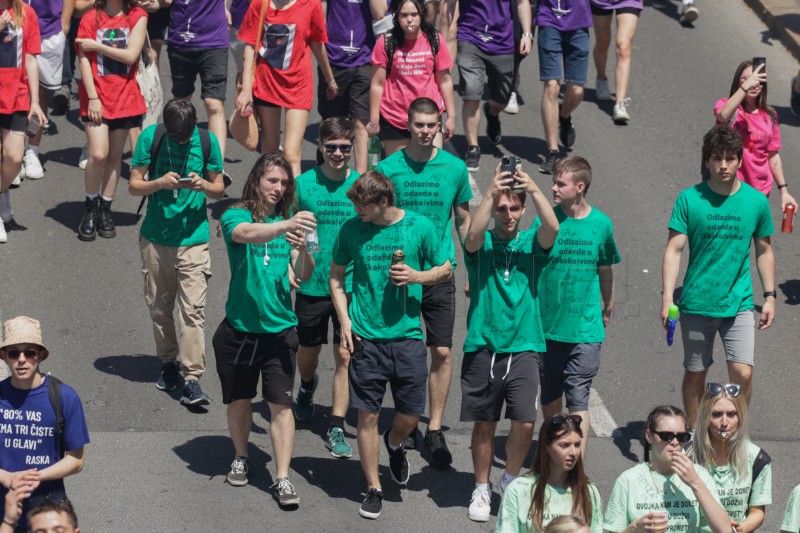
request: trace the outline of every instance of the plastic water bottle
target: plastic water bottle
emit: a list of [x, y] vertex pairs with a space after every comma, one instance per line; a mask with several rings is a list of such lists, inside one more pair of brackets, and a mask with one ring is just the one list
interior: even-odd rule
[[668, 313], [667, 326], [666, 341], [669, 347], [673, 344], [674, 338], [674, 333], [677, 325], [679, 312], [679, 308], [674, 304], [669, 307]]
[[320, 249], [318, 234], [316, 230], [305, 231], [306, 248], [309, 254], [315, 254], [319, 253]]
[[382, 145], [380, 140], [376, 134], [370, 138], [367, 151], [368, 155], [368, 171], [374, 171], [381, 159]]

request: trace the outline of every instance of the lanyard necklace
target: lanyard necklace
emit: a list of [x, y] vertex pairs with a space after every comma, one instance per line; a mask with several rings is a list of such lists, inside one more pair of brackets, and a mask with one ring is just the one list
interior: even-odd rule
[[[666, 491], [664, 489], [660, 489], [657, 484], [653, 474], [654, 469], [651, 464], [648, 463], [648, 468], [650, 475], [651, 480], [655, 489], [658, 493], [663, 495]], [[664, 476], [669, 484], [672, 492], [673, 493], [677, 492], [678, 484], [675, 483], [672, 480], [675, 475], [674, 473], [670, 477]], [[678, 478], [678, 483], [682, 481]]]
[[[190, 152], [191, 146], [191, 139], [187, 145], [187, 151], [184, 160], [180, 169], [178, 173], [180, 177], [184, 176]], [[169, 165], [170, 170], [175, 169], [174, 164], [171, 152], [170, 144], [168, 141], [167, 146]], [[173, 198], [177, 199], [178, 195], [178, 191], [176, 188], [173, 192]]]
[[510, 256], [506, 250], [499, 238], [495, 234], [493, 230], [491, 233], [493, 240], [493, 248], [499, 247], [503, 252], [505, 259], [505, 270], [503, 273], [503, 281], [508, 284], [510, 276], [511, 263], [518, 252], [519, 251], [513, 247], [518, 240], [519, 234], [518, 232], [515, 238], [508, 243], [511, 250]]

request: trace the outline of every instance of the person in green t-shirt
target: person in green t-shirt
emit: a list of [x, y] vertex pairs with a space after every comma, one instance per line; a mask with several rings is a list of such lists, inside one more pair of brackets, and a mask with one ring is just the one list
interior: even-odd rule
[[781, 533], [796, 533], [800, 532], [800, 485], [797, 485], [790, 494], [785, 511], [781, 526]]
[[[178, 386], [181, 370], [185, 380], [180, 402], [188, 406], [209, 405], [210, 399], [202, 390], [198, 381], [205, 370], [205, 319], [204, 310], [210, 273], [209, 229], [206, 211], [206, 198], [219, 199], [224, 195], [223, 161], [216, 138], [209, 132], [210, 152], [205, 162], [194, 105], [187, 101], [173, 98], [164, 108], [163, 115], [165, 131], [154, 166], [155, 175], [144, 178], [151, 164], [151, 151], [157, 124], [146, 128], [139, 137], [133, 154], [129, 191], [134, 196], [148, 196], [147, 211], [141, 227], [139, 244], [145, 281], [145, 298], [152, 319], [157, 355], [163, 364], [156, 386], [159, 390], [171, 391]], [[176, 298], [179, 306], [180, 340], [179, 346], [173, 315]], [[176, 362], [180, 355], [180, 369]]]
[[322, 344], [326, 344], [329, 318], [333, 327], [333, 350], [335, 366], [333, 381], [331, 416], [326, 436], [326, 446], [334, 458], [350, 458], [353, 450], [344, 438], [344, 420], [349, 404], [349, 396], [347, 376], [350, 352], [341, 346], [339, 324], [330, 294], [329, 278], [331, 253], [340, 227], [356, 214], [346, 193], [360, 175], [348, 167], [355, 136], [355, 126], [349, 118], [335, 117], [321, 121], [319, 137], [319, 147], [324, 159], [323, 164], [299, 176], [297, 180], [297, 201], [299, 210], [313, 213], [316, 218], [319, 250], [315, 255], [316, 267], [309, 282], [301, 283], [296, 293], [295, 306], [298, 322], [297, 329], [300, 346], [297, 353], [297, 363], [300, 376], [300, 385], [293, 411], [298, 421], [310, 421], [314, 415], [313, 397], [318, 381], [317, 370]]
[[[361, 517], [375, 519], [380, 516], [383, 495], [378, 471], [379, 459], [378, 419], [387, 384], [391, 384], [395, 410], [392, 427], [382, 435], [389, 457], [391, 477], [403, 487], [409, 479], [409, 465], [402, 442], [417, 424], [426, 404], [427, 360], [420, 322], [422, 286], [446, 281], [452, 274], [450, 262], [437, 237], [433, 223], [425, 217], [396, 207], [393, 183], [381, 173], [370, 171], [360, 176], [347, 193], [359, 216], [347, 221], [341, 228], [333, 252], [330, 277], [331, 293], [339, 319], [343, 346], [351, 352], [349, 379], [351, 404], [358, 409], [357, 434], [361, 463], [368, 485], [367, 495], [359, 510]], [[352, 263], [352, 302], [348, 305], [345, 283], [345, 269]]]
[[603, 533], [603, 503], [598, 489], [585, 474], [582, 447], [583, 436], [580, 416], [558, 414], [545, 419], [541, 428], [532, 470], [512, 481], [505, 490], [499, 510], [495, 529], [495, 533], [521, 533], [549, 531], [547, 526], [559, 517], [574, 516], [589, 525], [587, 533]]
[[682, 446], [692, 438], [686, 427], [686, 417], [681, 409], [670, 405], [657, 407], [651, 411], [646, 422], [644, 462], [624, 471], [615, 482], [606, 510], [603, 527], [611, 533], [687, 531], [699, 533], [731, 533], [731, 520], [721, 503], [712, 479], [705, 468], [692, 462], [683, 452]]
[[[561, 412], [563, 395], [569, 412], [581, 416], [583, 423], [583, 434], [588, 436], [590, 425], [589, 399], [592, 381], [599, 371], [601, 347], [613, 308], [613, 275], [611, 265], [619, 263], [621, 259], [614, 240], [612, 222], [606, 215], [588, 202], [586, 197], [592, 181], [592, 168], [583, 157], [570, 156], [557, 162], [553, 171], [552, 190], [555, 206], [554, 210], [560, 226], [559, 234], [548, 256], [536, 264], [538, 290], [543, 329], [547, 345], [540, 368], [541, 400], [544, 417]], [[538, 227], [539, 219], [534, 222], [534, 227]]]
[[543, 533], [592, 533], [584, 520], [578, 517], [567, 515], [555, 517], [543, 530]]
[[712, 477], [721, 502], [731, 519], [736, 532], [740, 533], [756, 531], [763, 523], [765, 516], [765, 506], [772, 503], [772, 475], [769, 455], [750, 441], [748, 433], [748, 409], [742, 393], [742, 386], [735, 384], [708, 383], [700, 405], [696, 431], [693, 437], [692, 452], [694, 461], [708, 470]]
[[754, 242], [757, 267], [765, 298], [757, 328], [764, 331], [771, 326], [775, 316], [774, 256], [769, 236], [774, 232], [767, 196], [736, 178], [743, 151], [742, 139], [738, 133], [726, 125], [717, 125], [704, 136], [703, 157], [710, 172], [710, 179], [682, 192], [675, 203], [669, 225], [669, 236], [663, 257], [661, 322], [664, 328], [668, 327], [668, 314], [673, 302], [683, 248], [689, 244], [689, 260], [679, 304], [681, 331], [684, 353], [683, 401], [690, 424], [694, 425], [708, 370], [712, 363], [714, 339], [718, 332], [723, 341], [730, 381], [741, 385], [745, 400], [749, 403], [751, 395], [754, 348], [753, 292], [750, 271], [750, 241]]
[[[447, 253], [452, 267], [456, 267], [455, 249], [452, 232], [454, 218], [459, 243], [463, 243], [470, 221], [469, 205], [472, 195], [467, 168], [462, 160], [435, 146], [433, 141], [441, 126], [441, 115], [435, 102], [429, 98], [419, 98], [413, 101], [408, 111], [408, 126], [411, 136], [408, 146], [381, 161], [376, 170], [390, 179], [394, 185], [397, 206], [424, 215], [433, 222], [441, 245]], [[445, 283], [423, 287], [421, 312], [426, 326], [426, 343], [430, 349], [431, 358], [428, 389], [430, 400], [430, 416], [424, 440], [425, 445], [430, 453], [432, 465], [438, 469], [448, 469], [453, 460], [442, 431], [442, 420], [452, 378], [452, 341], [456, 310], [455, 289], [455, 277], [451, 276]], [[411, 443], [416, 441], [416, 428], [411, 435]]]
[[290, 275], [302, 283], [310, 279], [315, 265], [314, 258], [306, 249], [305, 232], [316, 230], [316, 222], [312, 212], [300, 211], [290, 217], [295, 201], [295, 182], [290, 165], [282, 154], [270, 153], [259, 157], [245, 182], [241, 201], [225, 211], [220, 220], [220, 229], [226, 245], [231, 273], [228, 296], [225, 308], [226, 315], [213, 337], [217, 371], [221, 382], [223, 402], [227, 407], [227, 423], [236, 454], [226, 480], [232, 486], [247, 485], [249, 468], [248, 443], [252, 422], [252, 400], [256, 395], [260, 377], [262, 382], [262, 396], [266, 399], [270, 413], [270, 433], [276, 466], [276, 496], [280, 507], [297, 506], [300, 499], [288, 478], [293, 449], [295, 426], [291, 408], [298, 342], [296, 328], [297, 321], [291, 302]]
[[[539, 385], [539, 355], [545, 348], [537, 295], [534, 265], [551, 249], [559, 231], [559, 224], [546, 197], [529, 175], [518, 167], [514, 176], [498, 165], [489, 186], [473, 216], [464, 244], [465, 260], [471, 292], [461, 374], [461, 422], [474, 422], [472, 437], [472, 455], [476, 482], [469, 508], [469, 519], [481, 522], [488, 521], [490, 514], [490, 480], [495, 434], [504, 403], [511, 427], [506, 444], [506, 467], [498, 483], [500, 494], [519, 473], [532, 441], [537, 406], [536, 397]], [[519, 224], [524, 214], [527, 193], [543, 223], [536, 229], [520, 231]], [[488, 232], [490, 219], [494, 221], [494, 228]]]

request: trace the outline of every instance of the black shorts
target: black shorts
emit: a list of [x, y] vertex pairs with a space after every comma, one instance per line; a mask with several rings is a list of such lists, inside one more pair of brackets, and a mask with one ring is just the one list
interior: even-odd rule
[[410, 139], [411, 135], [409, 129], [399, 129], [392, 125], [381, 115], [379, 120], [380, 136], [382, 140], [396, 141], [401, 140]]
[[537, 412], [537, 399], [539, 383], [539, 353], [531, 351], [512, 353], [494, 353], [487, 349], [465, 353], [462, 361], [461, 378], [462, 399], [460, 420], [464, 422], [496, 422], [500, 420], [503, 403], [506, 404], [505, 418], [516, 421], [535, 421]]
[[277, 104], [263, 100], [254, 96], [253, 97], [253, 105], [255, 106], [266, 107], [277, 108], [282, 107]]
[[0, 129], [3, 129], [16, 132], [23, 132], [27, 129], [28, 123], [27, 117], [28, 113], [23, 111], [18, 111], [8, 114], [0, 114]]
[[601, 356], [601, 343], [569, 343], [546, 340], [546, 353], [542, 354], [539, 375], [542, 386], [541, 395], [542, 404], [546, 405], [565, 396], [567, 409], [571, 412], [588, 410], [592, 380], [598, 374]]
[[318, 77], [318, 111], [323, 119], [340, 116], [368, 121], [370, 117], [369, 100], [369, 95], [371, 76], [371, 66], [367, 64], [359, 67], [341, 67], [331, 66], [339, 91], [336, 97], [332, 100], [328, 100], [325, 96], [327, 85], [320, 70]]
[[426, 402], [426, 386], [428, 374], [427, 359], [427, 352], [421, 340], [409, 339], [379, 343], [363, 338], [351, 355], [349, 369], [349, 385], [351, 404], [356, 409], [372, 412], [380, 411], [388, 382], [391, 386], [395, 410], [400, 413], [411, 416], [418, 416], [424, 413]]
[[423, 286], [421, 313], [425, 323], [426, 331], [426, 346], [433, 346], [452, 347], [452, 343], [455, 315], [456, 300], [455, 295], [455, 277], [451, 275], [450, 280], [436, 285]]
[[259, 334], [247, 333], [235, 330], [225, 318], [214, 334], [212, 342], [215, 353], [217, 372], [220, 379], [224, 404], [229, 404], [236, 400], [251, 399], [256, 397], [259, 377], [262, 379], [262, 395], [268, 402], [280, 405], [292, 405], [298, 341], [295, 327], [288, 328], [276, 334]]
[[149, 14], [147, 24], [147, 33], [151, 42], [164, 42], [166, 38], [167, 30], [169, 26], [171, 10], [171, 6], [169, 7], [164, 7], [153, 13]]
[[596, 16], [610, 16], [616, 12], [617, 15], [622, 14], [633, 14], [637, 16], [641, 16], [642, 9], [631, 7], [626, 7], [615, 9], [604, 9], [596, 6], [590, 2], [591, 13]]
[[[103, 118], [101, 122], [108, 126], [109, 131], [125, 129], [141, 128], [143, 120], [143, 115], [138, 115], [136, 116], [119, 118], [117, 119], [107, 119]], [[81, 120], [85, 125], [93, 122], [88, 116], [82, 116]]]
[[295, 300], [295, 311], [298, 320], [297, 331], [300, 346], [309, 347], [315, 347], [327, 343], [329, 317], [333, 327], [333, 344], [340, 344], [341, 338], [341, 330], [338, 318], [331, 297], [312, 296], [296, 293]]
[[201, 82], [201, 99], [209, 98], [224, 101], [226, 97], [228, 60], [228, 48], [182, 50], [168, 47], [168, 53], [172, 82], [172, 95], [178, 98], [185, 98], [190, 96], [194, 93], [196, 76], [199, 74]]

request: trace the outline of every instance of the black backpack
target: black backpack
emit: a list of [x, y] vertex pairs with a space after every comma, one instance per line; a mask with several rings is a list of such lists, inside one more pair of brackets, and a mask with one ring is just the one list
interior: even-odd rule
[[[384, 34], [384, 47], [387, 58], [387, 66], [386, 68], [387, 76], [391, 69], [396, 44], [391, 31]], [[425, 32], [426, 38], [428, 38], [434, 63], [434, 71], [435, 73], [436, 59], [439, 48], [439, 35], [438, 31], [434, 30], [431, 35]]]
[[754, 483], [766, 465], [771, 463], [771, 457], [761, 448], [753, 464], [752, 471], [752, 483]]
[[[59, 457], [63, 458], [65, 454], [64, 433], [65, 420], [63, 414], [61, 394], [63, 383], [61, 380], [47, 373], [47, 384], [49, 400], [56, 416], [56, 424], [55, 428], [57, 449]], [[2, 390], [0, 387], [0, 399], [2, 399]]]
[[[158, 124], [154, 133], [153, 140], [150, 151], [150, 163], [148, 169], [148, 179], [154, 179], [155, 173], [156, 161], [159, 154], [164, 137], [166, 133], [166, 127], [162, 124]], [[208, 162], [210, 156], [211, 146], [210, 136], [208, 131], [203, 129], [198, 128], [203, 158], [203, 169], [201, 175], [205, 172]], [[144, 196], [140, 202], [139, 206], [136, 212], [137, 219], [139, 217], [144, 205], [147, 200], [148, 196]]]

